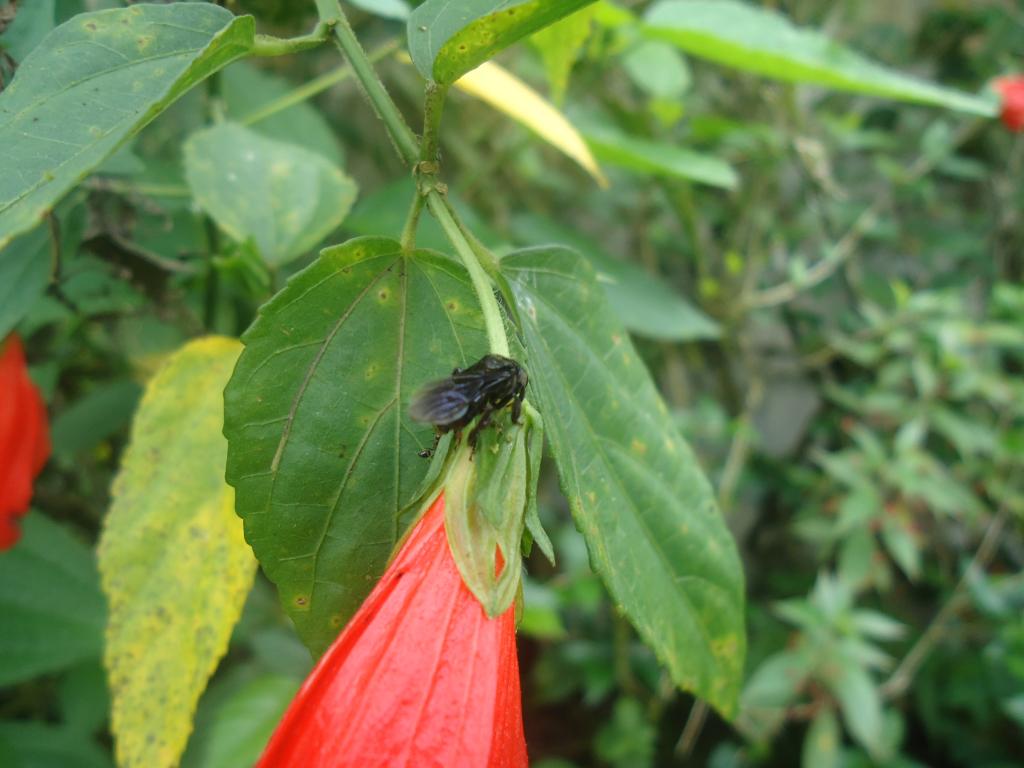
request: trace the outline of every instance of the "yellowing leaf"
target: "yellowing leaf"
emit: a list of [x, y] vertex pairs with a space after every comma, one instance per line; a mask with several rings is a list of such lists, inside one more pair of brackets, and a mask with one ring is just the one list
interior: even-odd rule
[[103, 589], [109, 602], [105, 657], [112, 696], [112, 725], [119, 765], [152, 768], [176, 766], [187, 741], [197, 700], [224, 652], [251, 585], [256, 564], [234, 511], [234, 493], [224, 480], [227, 443], [222, 434], [223, 391], [241, 349], [240, 342], [219, 336], [193, 341], [171, 356], [150, 383], [134, 420], [132, 437], [113, 487], [113, 501], [100, 542], [99, 558]]
[[608, 187], [608, 182], [583, 138], [561, 112], [528, 85], [500, 66], [492, 62], [486, 62], [455, 82], [456, 87], [482, 100], [526, 126], [546, 141], [574, 160], [592, 176], [602, 188]]

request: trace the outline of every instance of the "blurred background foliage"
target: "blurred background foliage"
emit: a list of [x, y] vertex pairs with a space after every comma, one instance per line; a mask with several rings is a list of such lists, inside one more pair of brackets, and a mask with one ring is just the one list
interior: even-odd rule
[[[468, 95], [453, 94], [442, 133], [443, 168], [452, 198], [476, 233], [496, 250], [554, 241], [574, 245], [605, 275], [611, 301], [635, 336], [685, 435], [696, 446], [743, 553], [748, 582], [750, 655], [739, 718], [730, 726], [675, 689], [603, 592], [550, 470], [542, 484], [544, 521], [556, 544], [558, 566], [531, 557], [520, 636], [527, 735], [533, 762], [542, 768], [704, 765], [720, 768], [756, 766], [1015, 766], [1024, 754], [1024, 378], [1024, 143], [992, 120], [761, 79], [686, 56], [670, 44], [641, 38], [632, 19], [645, 2], [602, 3], [580, 24], [546, 32], [563, 42], [515, 46], [498, 61], [560, 106], [587, 137], [611, 184], [605, 188], [516, 122]], [[339, 65], [334, 51], [233, 65], [160, 117], [61, 204], [45, 226], [10, 245], [39, 255], [45, 292], [18, 326], [53, 417], [54, 458], [40, 481], [22, 545], [0, 558], [0, 766], [110, 766], [100, 650], [104, 613], [91, 554], [142, 384], [168, 352], [201, 332], [241, 334], [262, 302], [314, 256], [311, 246], [234, 240], [210, 196], [235, 194], [196, 185], [183, 148], [218, 113], [239, 120], [258, 136], [315, 153], [359, 184], [352, 211], [324, 242], [361, 234], [399, 235], [413, 187], [351, 80], [263, 119], [263, 108]], [[907, 0], [897, 3], [767, 0], [763, 4], [899, 70], [971, 92], [1024, 63], [1024, 8], [1013, 0]], [[200, 706], [184, 765], [194, 768], [249, 765], [310, 665], [267, 583], [259, 578], [229, 651]], [[359, 0], [352, 22], [413, 124], [423, 88], [416, 70], [392, 54], [404, 43], [403, 0]], [[3, 82], [47, 30], [77, 12], [119, 4], [97, 0], [25, 0], [0, 7]], [[231, 11], [255, 14], [263, 32], [298, 35], [315, 21], [313, 4], [281, 0], [230, 0]], [[418, 242], [447, 250], [437, 226], [425, 219]], [[344, 214], [350, 182], [345, 178], [336, 209]], [[70, 596], [65, 603], [32, 599], [57, 592]]]

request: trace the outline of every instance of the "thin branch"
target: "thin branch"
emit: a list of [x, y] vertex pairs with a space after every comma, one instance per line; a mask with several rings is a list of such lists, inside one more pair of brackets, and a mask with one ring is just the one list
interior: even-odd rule
[[705, 700], [697, 699], [693, 705], [679, 740], [675, 748], [676, 755], [682, 758], [686, 758], [690, 755], [703, 728], [709, 709]]
[[[305, 101], [352, 77], [354, 73], [352, 67], [346, 65], [321, 75], [286, 93], [241, 118], [238, 122], [244, 125], [252, 125]], [[400, 48], [397, 37], [385, 43], [368, 53], [368, 60], [372, 63], [382, 60]]]
[[1001, 509], [992, 519], [972, 559], [959, 580], [949, 598], [932, 620], [927, 628], [880, 689], [884, 699], [893, 699], [902, 695], [909, 687], [918, 670], [940, 639], [948, 623], [958, 610], [966, 589], [967, 581], [971, 574], [986, 567], [996, 552], [999, 538], [1009, 516], [1005, 509]]
[[350, 63], [367, 99], [387, 128], [388, 134], [404, 163], [411, 167], [417, 162], [419, 155], [419, 143], [382, 83], [348, 22], [338, 0], [316, 0], [321, 21], [331, 27], [336, 44]]
[[330, 25], [320, 21], [311, 33], [291, 38], [278, 38], [270, 35], [260, 34], [256, 35], [249, 55], [260, 57], [272, 57], [297, 53], [314, 49], [324, 44], [329, 39]]
[[[887, 198], [879, 197], [860, 214], [827, 256], [812, 266], [800, 277], [754, 293], [742, 302], [746, 309], [768, 308], [789, 302], [807, 290], [820, 284], [830, 277], [854, 255], [863, 237], [875, 224], [888, 202]], [[921, 155], [906, 171], [905, 178], [907, 183], [914, 183], [931, 172], [946, 156]], [[963, 127], [950, 143], [950, 151], [961, 145], [980, 128], [984, 121], [974, 120]]]

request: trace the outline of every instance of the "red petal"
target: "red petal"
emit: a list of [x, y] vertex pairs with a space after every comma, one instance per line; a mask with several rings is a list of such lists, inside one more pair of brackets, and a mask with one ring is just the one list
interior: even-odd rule
[[1013, 131], [1024, 131], [1024, 76], [1014, 76], [997, 79], [994, 84], [996, 89], [1002, 96], [1001, 119], [1006, 126]]
[[27, 511], [32, 495], [32, 483], [45, 463], [50, 451], [47, 416], [44, 402], [28, 375], [22, 345], [17, 335], [11, 335], [0, 350], [0, 550], [7, 549], [17, 541], [18, 533], [16, 519]]
[[311, 673], [284, 716], [258, 764], [260, 768], [318, 768], [407, 766], [414, 768], [525, 768], [527, 760], [521, 712], [513, 607], [498, 619], [488, 620], [481, 607], [463, 583], [450, 552], [444, 528], [443, 494], [414, 528], [402, 548], [360, 610]]

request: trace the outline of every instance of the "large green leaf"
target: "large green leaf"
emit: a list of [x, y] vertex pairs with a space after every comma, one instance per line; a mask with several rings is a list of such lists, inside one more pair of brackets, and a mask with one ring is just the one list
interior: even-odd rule
[[818, 31], [796, 27], [780, 13], [735, 0], [662, 0], [651, 7], [645, 17], [645, 34], [668, 41], [690, 53], [734, 68], [786, 81], [811, 83], [838, 89], [939, 106], [985, 116], [993, 116], [998, 110], [994, 102], [940, 86], [888, 69], [833, 41]]
[[112, 764], [106, 751], [96, 744], [90, 736], [67, 728], [34, 721], [19, 720], [15, 721], [0, 721], [0, 764], [12, 768], [110, 768]]
[[410, 55], [423, 76], [442, 84], [449, 84], [511, 44], [595, 1], [591, 0], [460, 0], [427, 0], [408, 17], [408, 34]]
[[60, 669], [101, 654], [106, 611], [92, 552], [64, 529], [34, 510], [22, 521], [23, 537], [13, 549], [0, 554], [0, 613], [3, 617], [0, 632], [0, 685], [6, 685]]
[[186, 743], [198, 699], [223, 653], [252, 583], [256, 564], [234, 512], [234, 494], [224, 481], [227, 444], [222, 433], [222, 392], [242, 346], [236, 340], [209, 336], [189, 343], [169, 358], [148, 385], [133, 424], [132, 437], [112, 489], [113, 503], [106, 519], [99, 549], [103, 588], [111, 606], [104, 653], [112, 697], [112, 727], [119, 764], [160, 768], [176, 766]]
[[19, 67], [16, 77], [0, 96], [0, 147], [4, 147], [4, 166], [0, 178], [0, 249], [14, 236], [31, 228], [60, 198], [128, 138], [194, 84], [250, 49], [255, 32], [252, 17], [234, 17], [230, 12], [209, 3], [178, 3], [167, 5], [140, 5], [79, 15], [51, 31]]
[[645, 175], [674, 177], [727, 189], [734, 189], [738, 183], [738, 175], [728, 163], [712, 155], [697, 152], [662, 142], [658, 142], [627, 135], [611, 129], [593, 127], [583, 131], [584, 136], [595, 156], [600, 160]]
[[598, 279], [605, 290], [610, 304], [629, 331], [646, 337], [678, 341], [719, 338], [721, 330], [714, 321], [674, 291], [661, 279], [632, 262], [616, 258], [610, 254], [599, 244], [585, 235], [547, 218], [529, 214], [513, 216], [511, 224], [514, 233], [523, 245], [560, 244], [570, 246], [586, 257], [598, 273]]
[[734, 712], [745, 656], [743, 573], [737, 551], [697, 460], [677, 430], [623, 327], [609, 308], [591, 267], [572, 250], [553, 247], [520, 251], [501, 260], [509, 281], [528, 354], [531, 389], [540, 406], [566, 495], [578, 526], [586, 538], [593, 565], [602, 576], [614, 600], [666, 666], [677, 684], [708, 701], [727, 716]]
[[321, 155], [298, 146], [268, 138], [240, 125], [224, 122], [193, 134], [185, 144], [184, 155], [187, 180], [197, 203], [210, 214], [220, 227], [238, 241], [253, 240], [265, 260], [272, 265], [280, 265], [309, 251], [341, 223], [354, 201], [356, 184], [338, 168]]
[[305, 643], [318, 655], [330, 644], [380, 576], [406, 521], [402, 514], [414, 497], [428, 464], [416, 454], [431, 442], [431, 427], [410, 421], [406, 410], [412, 394], [424, 382], [446, 375], [453, 366], [474, 362], [487, 349], [483, 321], [467, 276], [459, 264], [425, 250], [404, 256], [398, 242], [384, 238], [360, 238], [324, 251], [316, 262], [298, 274], [267, 304], [243, 339], [246, 347], [225, 394], [225, 430], [229, 443], [227, 480], [237, 488], [237, 511], [244, 518], [247, 537]]

